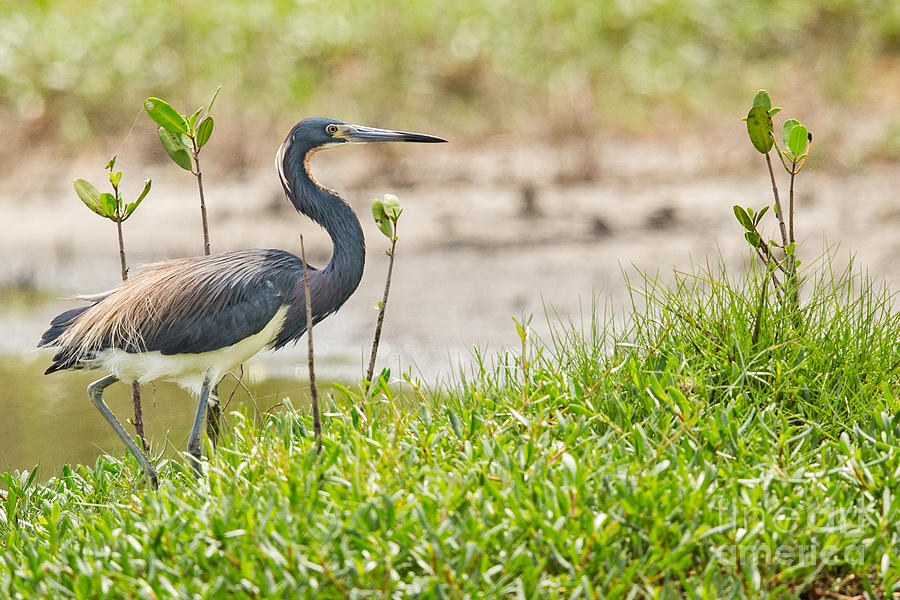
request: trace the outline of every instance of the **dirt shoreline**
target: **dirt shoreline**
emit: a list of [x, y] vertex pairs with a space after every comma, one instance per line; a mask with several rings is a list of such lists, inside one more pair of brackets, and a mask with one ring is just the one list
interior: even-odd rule
[[[511, 317], [532, 314], [537, 334], [546, 334], [545, 307], [565, 318], [588, 318], [592, 300], [622, 311], [628, 300], [622, 272], [648, 271], [670, 277], [673, 270], [691, 271], [691, 264], [722, 259], [735, 271], [744, 266], [749, 256], [730, 207], [734, 204], [759, 207], [769, 201], [770, 188], [765, 170], [745, 171], [755, 156], [735, 150], [713, 166], [684, 146], [641, 144], [626, 158], [609, 149], [598, 151], [591, 181], [569, 170], [578, 147], [486, 149], [471, 153], [448, 151], [332, 152], [312, 164], [320, 180], [340, 190], [359, 215], [368, 241], [367, 268], [360, 288], [340, 312], [324, 321], [316, 338], [323, 377], [352, 379], [363, 372], [386, 268], [385, 241], [371, 221], [368, 203], [385, 192], [397, 193], [405, 209], [379, 364], [401, 365], [429, 379], [450, 374], [456, 362], [470, 363], [472, 347], [495, 350], [517, 343]], [[70, 191], [72, 177], [92, 175], [76, 163], [38, 184], [0, 183], [0, 207], [7, 232], [0, 241], [0, 283], [22, 282], [68, 294], [97, 292], [115, 286], [119, 278], [114, 227], [86, 210]], [[900, 281], [900, 201], [900, 168], [883, 163], [858, 172], [831, 174], [813, 166], [805, 170], [798, 186], [798, 236], [803, 242], [801, 254], [813, 259], [829, 244], [843, 261], [853, 253], [859, 266], [895, 287]], [[264, 167], [231, 179], [209, 178], [207, 189], [213, 251], [250, 247], [279, 247], [298, 252], [298, 234], [303, 231], [313, 265], [328, 261], [330, 241], [318, 227], [296, 214], [283, 198], [273, 168]], [[126, 193], [140, 184], [138, 173], [154, 178], [152, 194], [124, 230], [131, 265], [200, 253], [199, 212], [192, 181], [166, 164], [126, 170]], [[0, 354], [29, 353], [51, 314], [74, 304], [72, 300], [55, 302], [29, 313], [0, 311]], [[304, 344], [294, 349], [262, 356], [252, 364], [257, 372], [303, 376]]]

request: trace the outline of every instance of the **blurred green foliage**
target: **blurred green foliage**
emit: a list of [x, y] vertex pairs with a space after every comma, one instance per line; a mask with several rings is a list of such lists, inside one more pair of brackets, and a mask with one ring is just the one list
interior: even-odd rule
[[685, 117], [700, 116], [710, 109], [702, 104], [711, 99], [735, 108], [748, 87], [759, 88], [762, 70], [781, 60], [800, 61], [814, 76], [826, 96], [854, 92], [853, 71], [878, 56], [900, 54], [900, 4], [889, 0], [831, 0], [826, 2], [739, 0], [712, 3], [702, 0], [662, 0], [642, 2], [562, 0], [540, 4], [507, 0], [341, 0], [317, 2], [299, 0], [138, 2], [134, 1], [0, 0], [0, 115], [4, 129], [81, 143], [91, 132], [115, 122], [126, 131], [147, 95], [166, 97], [179, 104], [193, 105], [221, 83], [233, 109], [247, 119], [282, 126], [310, 113], [326, 113], [395, 126], [426, 120], [478, 132], [487, 127], [504, 132], [527, 123], [552, 126], [562, 133], [590, 130], [601, 117], [606, 124], [646, 127], [652, 120], [652, 109], [662, 105]]

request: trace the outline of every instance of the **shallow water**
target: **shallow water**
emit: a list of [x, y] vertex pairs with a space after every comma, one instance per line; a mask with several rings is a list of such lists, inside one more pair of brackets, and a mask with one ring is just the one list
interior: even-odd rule
[[[98, 372], [66, 371], [43, 376], [47, 363], [45, 357], [37, 355], [33, 358], [0, 357], [0, 471], [39, 468], [39, 479], [45, 480], [57, 474], [63, 464], [91, 463], [101, 454], [122, 455], [125, 446], [90, 402], [86, 390], [87, 385], [101, 376]], [[142, 400], [145, 431], [151, 442], [153, 453], [184, 451], [196, 406], [191, 396], [173, 384], [142, 385]], [[256, 381], [245, 375], [242, 382], [252, 394], [254, 399], [231, 377], [226, 377], [220, 388], [224, 414], [238, 409], [252, 415], [258, 410], [262, 413], [289, 397], [296, 408], [308, 402], [308, 384], [301, 381], [275, 378]], [[132, 416], [130, 386], [119, 383], [108, 387], [103, 398], [131, 433], [134, 427], [124, 421]], [[227, 414], [222, 428], [228, 428]]]

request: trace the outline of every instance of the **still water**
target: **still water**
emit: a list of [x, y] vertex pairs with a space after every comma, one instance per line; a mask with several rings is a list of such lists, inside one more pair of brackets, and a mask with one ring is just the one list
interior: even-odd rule
[[[0, 471], [39, 468], [38, 479], [45, 480], [57, 474], [63, 464], [92, 463], [101, 454], [123, 455], [125, 446], [90, 402], [86, 390], [87, 385], [101, 376], [99, 372], [66, 371], [43, 376], [47, 363], [46, 357], [36, 356], [32, 358], [0, 357]], [[142, 401], [145, 429], [155, 455], [166, 445], [167, 450], [184, 451], [196, 406], [195, 401], [190, 395], [173, 384], [157, 383], [142, 386]], [[226, 377], [219, 387], [224, 416], [237, 409], [251, 415], [258, 410], [263, 413], [288, 397], [296, 408], [308, 403], [309, 388], [307, 382], [285, 379], [268, 379], [257, 381], [245, 375], [241, 381], [250, 394], [231, 377]], [[118, 382], [106, 389], [104, 399], [130, 433], [134, 428], [125, 421], [132, 416], [130, 386]], [[229, 427], [226, 419], [222, 429]]]

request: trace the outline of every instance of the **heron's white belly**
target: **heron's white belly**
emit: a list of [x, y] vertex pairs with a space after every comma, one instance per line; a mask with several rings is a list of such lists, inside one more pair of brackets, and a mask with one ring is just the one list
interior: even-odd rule
[[216, 383], [229, 371], [256, 354], [274, 340], [282, 327], [288, 306], [283, 306], [261, 331], [230, 346], [207, 352], [192, 354], [179, 354], [165, 355], [158, 351], [138, 353], [130, 353], [120, 349], [108, 349], [98, 353], [93, 363], [98, 367], [108, 371], [125, 383], [136, 381], [143, 383], [155, 380], [169, 380], [195, 393], [199, 393], [204, 378], [208, 375], [212, 382]]

